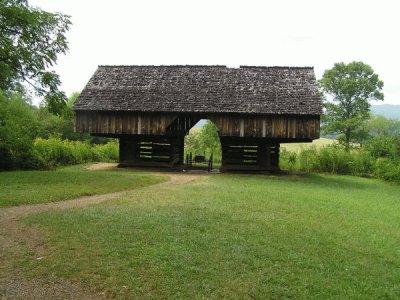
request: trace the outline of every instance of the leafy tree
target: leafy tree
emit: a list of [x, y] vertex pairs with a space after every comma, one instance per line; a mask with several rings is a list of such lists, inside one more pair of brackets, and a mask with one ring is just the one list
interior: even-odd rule
[[186, 154], [191, 153], [194, 155], [201, 155], [205, 154], [207, 157], [213, 154], [214, 162], [220, 162], [222, 154], [221, 150], [221, 146], [217, 128], [211, 121], [207, 121], [203, 127], [199, 130], [191, 130], [185, 138], [185, 150]]
[[17, 168], [30, 168], [32, 165], [32, 150], [34, 139], [38, 131], [39, 123], [34, 113], [34, 108], [27, 103], [20, 94], [14, 94], [10, 96], [6, 96], [0, 89], [0, 170], [7, 170]]
[[199, 141], [205, 151], [208, 150], [209, 154], [219, 152], [221, 151], [221, 146], [217, 127], [211, 122], [207, 121], [200, 132]]
[[45, 101], [52, 112], [60, 114], [65, 106], [66, 98], [65, 94], [57, 89], [60, 83], [59, 76], [53, 71], [49, 70], [56, 62], [58, 54], [63, 53], [65, 54], [68, 49], [67, 40], [65, 35], [71, 24], [68, 16], [58, 13], [51, 13], [29, 6], [28, 0], [0, 0], [0, 89], [6, 92], [18, 91], [22, 82], [27, 83], [34, 88], [35, 92], [40, 96], [44, 96]]
[[35, 110], [37, 117], [40, 121], [40, 130], [38, 136], [44, 138], [57, 137], [63, 139], [74, 140], [89, 141], [93, 143], [104, 143], [109, 140], [105, 138], [96, 137], [92, 137], [88, 134], [74, 132], [74, 120], [75, 114], [72, 108], [72, 106], [76, 100], [79, 95], [79, 92], [74, 92], [68, 99], [65, 106], [59, 115], [55, 115], [50, 112], [48, 106], [42, 106], [38, 109]]
[[344, 138], [344, 142], [348, 151], [349, 143], [356, 137], [363, 122], [369, 118], [370, 106], [369, 100], [383, 100], [384, 96], [382, 92], [383, 83], [370, 66], [361, 62], [352, 62], [348, 64], [342, 63], [336, 63], [333, 68], [325, 71], [322, 78], [319, 82], [323, 92], [330, 96], [324, 100], [325, 113], [323, 119], [323, 129], [326, 134], [337, 133], [342, 134]]
[[191, 130], [190, 130], [188, 135], [186, 135], [185, 140], [185, 152], [195, 154], [200, 151], [201, 148], [200, 145], [199, 137], [200, 133], [199, 131]]

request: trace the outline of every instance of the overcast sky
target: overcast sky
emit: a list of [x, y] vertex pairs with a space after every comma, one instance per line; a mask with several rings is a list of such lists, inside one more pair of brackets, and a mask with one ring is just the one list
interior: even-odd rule
[[314, 66], [317, 78], [321, 77], [324, 70], [332, 67], [335, 62], [350, 62], [354, 60], [360, 60], [370, 65], [384, 82], [385, 104], [400, 104], [400, 82], [399, 78], [400, 62], [400, 0], [364, 1], [347, 0], [325, 1], [294, 0], [290, 1], [255, 1], [247, 0], [239, 1], [203, 0], [199, 1], [181, 0], [104, 1], [84, 0], [31, 0], [30, 4], [46, 10], [70, 15], [73, 25], [68, 35], [70, 52], [66, 55], [59, 57], [58, 64], [55, 69], [61, 76], [63, 90], [69, 95], [75, 91], [81, 91], [98, 65], [164, 65], [189, 64], [238, 66], [243, 65], [274, 66]]

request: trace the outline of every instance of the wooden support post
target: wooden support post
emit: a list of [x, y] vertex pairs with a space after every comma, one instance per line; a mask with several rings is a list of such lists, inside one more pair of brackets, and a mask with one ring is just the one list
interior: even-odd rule
[[138, 160], [137, 153], [137, 146], [138, 140], [134, 137], [120, 137], [119, 140], [119, 161], [121, 165], [126, 164], [131, 164]]
[[269, 167], [269, 158], [268, 160], [269, 152], [266, 143], [261, 143], [258, 145], [257, 160], [257, 164], [262, 167], [266, 168]]

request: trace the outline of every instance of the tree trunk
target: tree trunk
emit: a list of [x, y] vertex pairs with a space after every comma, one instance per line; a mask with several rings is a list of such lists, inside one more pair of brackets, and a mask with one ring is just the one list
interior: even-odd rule
[[345, 134], [345, 148], [348, 153], [350, 149], [350, 137], [351, 129], [349, 128], [347, 128]]

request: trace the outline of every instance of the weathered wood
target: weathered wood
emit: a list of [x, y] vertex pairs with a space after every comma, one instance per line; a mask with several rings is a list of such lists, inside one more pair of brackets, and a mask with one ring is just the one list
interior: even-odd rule
[[112, 134], [116, 135], [125, 134], [164, 135], [167, 131], [167, 127], [176, 119], [177, 115], [167, 114], [141, 114], [126, 112], [87, 112], [77, 111], [76, 114], [75, 128], [76, 132], [82, 132], [97, 135], [108, 135]]
[[126, 135], [120, 137], [120, 162], [121, 166], [149, 166], [170, 167], [174, 167], [178, 165], [183, 165], [184, 135], [179, 136], [139, 135]]
[[[241, 138], [225, 137], [221, 137], [222, 159], [222, 164], [221, 171], [234, 170], [279, 170], [279, 144], [268, 139]], [[260, 127], [262, 131], [262, 121]], [[256, 125], [257, 127], [257, 123], [252, 123]]]
[[288, 142], [311, 141], [319, 137], [319, 116], [286, 116], [280, 115], [270, 116], [230, 115], [216, 114], [210, 115], [158, 113], [110, 112], [85, 112], [77, 111], [75, 125], [76, 131], [90, 133], [94, 135], [107, 136], [120, 138], [120, 164], [142, 165], [151, 161], [151, 165], [169, 166], [184, 165], [184, 136], [201, 118], [207, 118], [215, 124], [219, 131], [222, 149], [222, 170], [246, 169], [246, 165], [252, 169], [269, 170], [278, 169], [279, 163], [279, 142]]
[[257, 116], [248, 116], [244, 118], [240, 116], [232, 115], [228, 116], [228, 115], [223, 116], [219, 115], [215, 116], [214, 115], [208, 117], [215, 125], [218, 128], [220, 136], [227, 136], [262, 138], [271, 138], [290, 139], [295, 140], [299, 138], [311, 140], [319, 138], [319, 130], [316, 130], [319, 126], [320, 121], [318, 116], [267, 116], [263, 117]]
[[215, 124], [219, 131], [219, 135], [223, 137], [225, 136], [249, 138], [268, 138], [285, 139], [286, 141], [311, 140], [319, 138], [319, 125], [320, 121], [318, 116], [255, 116], [223, 115], [181, 115], [153, 113], [141, 114], [125, 112], [85, 112], [77, 111], [75, 126], [77, 132], [86, 132], [91, 134], [100, 135], [136, 134], [149, 135], [180, 135], [185, 134], [202, 118], [208, 118]]

